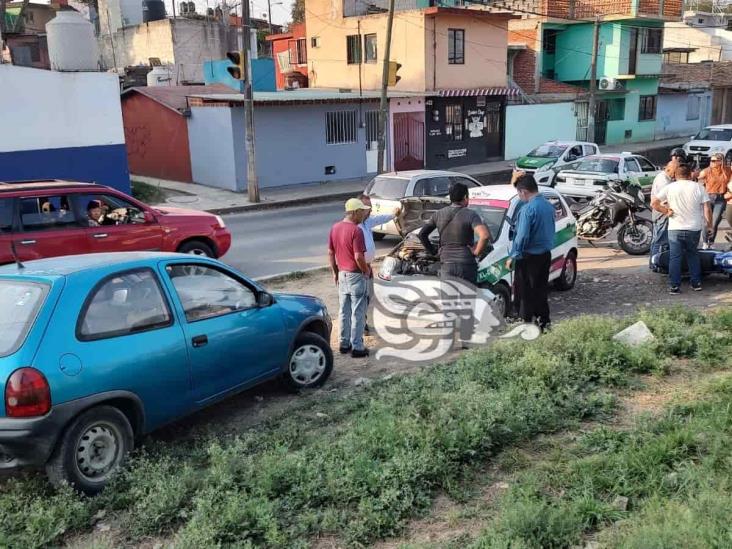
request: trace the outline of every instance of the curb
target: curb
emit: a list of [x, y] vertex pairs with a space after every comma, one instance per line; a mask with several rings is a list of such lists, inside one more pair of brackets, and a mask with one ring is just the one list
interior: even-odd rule
[[318, 266], [287, 272], [278, 273], [273, 275], [268, 275], [254, 278], [254, 281], [262, 283], [275, 283], [293, 276], [297, 273], [301, 273], [304, 275], [311, 274], [320, 271], [325, 272], [331, 268], [328, 266]]
[[363, 191], [353, 191], [351, 192], [346, 192], [293, 199], [244, 205], [210, 209], [205, 211], [212, 214], [221, 215], [283, 208], [306, 205], [329, 202], [333, 201], [346, 200], [357, 195]]

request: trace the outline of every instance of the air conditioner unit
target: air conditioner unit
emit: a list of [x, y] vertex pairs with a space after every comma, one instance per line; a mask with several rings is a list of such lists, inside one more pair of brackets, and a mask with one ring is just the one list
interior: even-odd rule
[[614, 78], [608, 78], [604, 77], [599, 80], [599, 84], [598, 88], [602, 91], [611, 91], [622, 90], [624, 86], [622, 81]]

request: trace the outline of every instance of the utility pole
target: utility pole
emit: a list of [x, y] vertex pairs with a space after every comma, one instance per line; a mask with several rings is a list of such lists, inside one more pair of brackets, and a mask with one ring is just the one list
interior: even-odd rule
[[591, 64], [590, 87], [590, 91], [588, 109], [588, 132], [587, 141], [595, 142], [596, 108], [597, 78], [597, 64], [599, 45], [599, 38], [600, 18], [596, 15], [593, 30], [593, 42]]
[[271, 0], [267, 0], [268, 10], [268, 14], [269, 34], [273, 34], [271, 9]]
[[378, 173], [383, 173], [385, 170], [385, 155], [387, 111], [388, 111], [387, 92], [390, 63], [390, 51], [393, 21], [395, 5], [395, 0], [390, 0], [389, 5], [386, 34], [386, 38], [385, 51], [383, 61], [383, 67], [381, 93], [378, 128]]
[[247, 156], [247, 182], [248, 198], [251, 203], [260, 203], [259, 189], [256, 168], [254, 117], [252, 81], [251, 54], [251, 18], [249, 0], [242, 0], [242, 48], [240, 52], [241, 58], [244, 65], [244, 75], [243, 90], [245, 102], [245, 125]]

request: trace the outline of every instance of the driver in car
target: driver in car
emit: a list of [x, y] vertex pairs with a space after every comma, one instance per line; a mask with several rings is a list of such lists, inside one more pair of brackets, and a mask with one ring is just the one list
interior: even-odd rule
[[110, 211], [109, 206], [105, 204], [100, 200], [91, 200], [87, 205], [88, 224], [91, 226], [115, 225], [120, 223], [126, 216], [126, 209], [121, 208]]

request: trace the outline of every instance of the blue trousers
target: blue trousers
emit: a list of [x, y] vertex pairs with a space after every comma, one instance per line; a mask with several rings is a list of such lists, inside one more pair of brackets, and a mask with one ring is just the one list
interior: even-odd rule
[[668, 219], [666, 216], [662, 216], [655, 221], [653, 227], [653, 238], [650, 250], [649, 262], [649, 266], [651, 265], [650, 261], [653, 256], [661, 252], [663, 248], [668, 246]]
[[340, 345], [341, 349], [351, 347], [355, 350], [364, 350], [364, 331], [368, 301], [368, 278], [362, 273], [340, 271], [338, 288], [339, 294]]
[[697, 285], [701, 283], [701, 266], [698, 251], [699, 240], [701, 231], [673, 230], [669, 230], [668, 235], [670, 254], [669, 273], [670, 285], [677, 288], [681, 283], [682, 262], [685, 257], [687, 263], [692, 285]]

